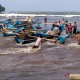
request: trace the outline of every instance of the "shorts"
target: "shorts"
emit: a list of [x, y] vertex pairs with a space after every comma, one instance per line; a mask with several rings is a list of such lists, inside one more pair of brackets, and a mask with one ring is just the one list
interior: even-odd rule
[[80, 45], [80, 41], [78, 41], [78, 45]]

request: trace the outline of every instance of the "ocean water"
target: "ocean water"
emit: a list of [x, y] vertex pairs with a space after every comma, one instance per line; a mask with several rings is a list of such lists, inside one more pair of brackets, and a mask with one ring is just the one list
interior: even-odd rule
[[[44, 22], [44, 17], [47, 17], [48, 21], [47, 19], [47, 22], [53, 22], [62, 20], [64, 17], [64, 19], [69, 21], [69, 22], [73, 24], [73, 22], [75, 22], [76, 20], [78, 27], [79, 31], [80, 29], [80, 13], [78, 12], [53, 12], [55, 13], [48, 12], [45, 14], [44, 12], [40, 13], [35, 13], [37, 14], [33, 13], [31, 13], [25, 14], [27, 13], [23, 14], [25, 13], [21, 14], [19, 11], [19, 15], [17, 12], [17, 14], [13, 13], [9, 13], [5, 14], [7, 13], [3, 14], [0, 14], [0, 22], [4, 21], [5, 20], [5, 16], [10, 16], [10, 18], [19, 20], [23, 20], [27, 17], [25, 16], [31, 16], [34, 22], [35, 21], [38, 19], [39, 19], [39, 22], [42, 22], [40, 23]], [[50, 27], [50, 29], [52, 25], [47, 25], [47, 29], [48, 28]], [[45, 27], [43, 24], [40, 25], [43, 26]]]
[[[30, 53], [27, 50], [27, 48], [31, 46], [34, 43], [24, 44], [18, 44], [15, 42], [13, 37], [2, 37], [0, 33], [0, 36], [0, 68], [0, 80], [70, 80], [69, 78], [65, 76], [68, 73], [76, 74], [80, 74], [80, 46], [78, 45], [76, 40], [75, 37], [72, 37], [67, 39], [65, 44], [63, 45], [55, 45], [55, 43], [51, 42], [47, 42], [43, 43], [42, 48], [43, 49], [34, 52], [34, 51]], [[67, 14], [67, 16], [62, 14], [58, 15], [60, 14], [54, 15], [50, 14], [42, 16], [42, 14], [41, 13], [38, 17], [37, 15], [33, 18], [35, 22], [35, 20], [39, 19], [39, 22], [43, 22], [44, 17], [47, 16], [48, 22], [52, 22], [62, 20], [63, 18], [67, 20], [72, 23], [76, 21], [78, 25], [78, 30], [80, 30], [80, 16], [75, 14], [74, 16]], [[52, 25], [48, 25], [47, 23], [46, 27], [44, 24], [41, 24], [41, 26], [46, 28], [47, 30], [51, 29]], [[26, 17], [24, 16], [17, 16], [18, 20], [22, 20]], [[4, 16], [0, 16], [0, 20], [2, 21], [6, 18]], [[14, 15], [12, 18], [14, 19]]]

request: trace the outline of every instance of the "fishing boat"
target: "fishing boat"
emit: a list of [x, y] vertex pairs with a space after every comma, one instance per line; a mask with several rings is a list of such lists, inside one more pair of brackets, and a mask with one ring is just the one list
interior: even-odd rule
[[17, 43], [26, 44], [24, 43], [29, 43], [33, 42], [37, 40], [37, 38], [31, 37], [29, 37], [29, 36], [24, 39], [21, 39], [17, 36], [15, 37], [14, 38]]
[[2, 33], [3, 38], [4, 37], [15, 36], [17, 35], [17, 33], [21, 32], [23, 28], [15, 30], [11, 31], [5, 31], [5, 29]]

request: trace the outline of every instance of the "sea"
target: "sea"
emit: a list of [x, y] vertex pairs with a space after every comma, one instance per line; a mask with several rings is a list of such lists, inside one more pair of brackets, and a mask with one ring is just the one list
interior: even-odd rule
[[[27, 49], [31, 49], [28, 47], [31, 47], [34, 43], [35, 42], [31, 43], [23, 44], [19, 44], [14, 41], [14, 37], [13, 36], [9, 37], [3, 37], [0, 31], [0, 80], [70, 80], [69, 74], [80, 74], [80, 45], [77, 44], [77, 40], [76, 40], [75, 36], [72, 36], [65, 41], [67, 42], [63, 45], [55, 44], [54, 42], [46, 41], [46, 42], [42, 44], [42, 49], [38, 50], [32, 50], [31, 52]], [[45, 30], [50, 30], [52, 26], [52, 24], [44, 24], [44, 18], [47, 17], [47, 22], [50, 23], [57, 21], [61, 21], [63, 18], [73, 24], [75, 22], [77, 22], [78, 28], [77, 30], [80, 31], [80, 13], [78, 12], [47, 12], [43, 12], [25, 13], [20, 12], [16, 13], [12, 12], [10, 13], [6, 13], [0, 14], [0, 20], [1, 24], [5, 19], [5, 16], [12, 16], [9, 18], [20, 20], [20, 21], [25, 19], [26, 16], [31, 16], [33, 19], [33, 21], [39, 20], [40, 24], [41, 27], [47, 29]]]

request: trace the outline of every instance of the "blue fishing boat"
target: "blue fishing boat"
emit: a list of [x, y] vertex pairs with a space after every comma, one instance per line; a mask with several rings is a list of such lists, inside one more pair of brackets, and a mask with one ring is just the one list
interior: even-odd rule
[[25, 44], [26, 43], [30, 43], [36, 41], [37, 38], [31, 37], [26, 37], [25, 39], [21, 39], [17, 36], [15, 37], [14, 38], [17, 43]]

